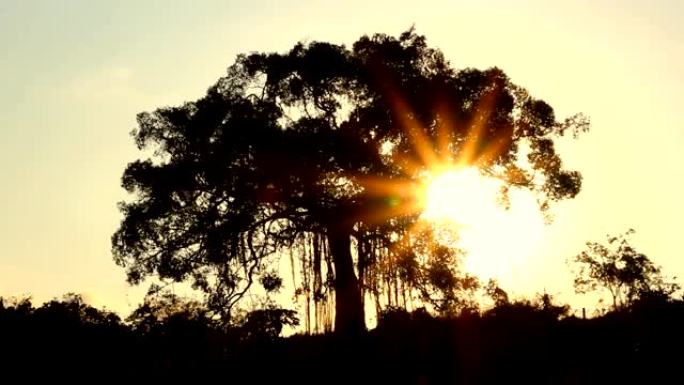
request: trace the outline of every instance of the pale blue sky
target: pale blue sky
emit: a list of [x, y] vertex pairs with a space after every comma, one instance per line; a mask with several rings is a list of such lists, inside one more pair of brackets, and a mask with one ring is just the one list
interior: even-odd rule
[[521, 293], [546, 290], [578, 305], [583, 301], [574, 298], [565, 260], [581, 250], [584, 240], [601, 240], [604, 234], [636, 228], [635, 244], [670, 273], [684, 277], [684, 260], [680, 255], [684, 160], [684, 120], [682, 113], [684, 94], [684, 10], [681, 1], [444, 1], [438, 2], [354, 1], [282, 1], [18, 1], [2, 0], [0, 6], [0, 203], [0, 296], [32, 293], [38, 302], [70, 291], [83, 292], [94, 304], [126, 312], [140, 299], [141, 290], [128, 290], [122, 269], [112, 263], [109, 239], [121, 219], [115, 204], [126, 197], [118, 182], [126, 164], [139, 156], [129, 135], [139, 112], [198, 98], [213, 83], [240, 52], [286, 50], [298, 41], [322, 40], [350, 44], [362, 34], [378, 32], [397, 34], [414, 24], [432, 46], [441, 48], [456, 68], [499, 66], [516, 82], [553, 105], [560, 116], [582, 111], [592, 118], [592, 132], [577, 140], [561, 144], [568, 166], [584, 172], [584, 191], [575, 199], [555, 207], [556, 221], [543, 229], [524, 266], [502, 278], [503, 285]]

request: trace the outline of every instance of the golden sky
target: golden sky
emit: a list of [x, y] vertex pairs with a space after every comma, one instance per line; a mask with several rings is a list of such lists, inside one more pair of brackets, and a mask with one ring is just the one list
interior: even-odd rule
[[426, 35], [431, 46], [440, 48], [455, 68], [499, 66], [516, 82], [552, 105], [560, 118], [581, 111], [592, 119], [592, 131], [577, 140], [566, 140], [560, 145], [566, 166], [584, 173], [584, 188], [577, 198], [554, 206], [555, 222], [540, 229], [531, 242], [511, 240], [512, 267], [500, 277], [503, 287], [521, 295], [545, 290], [579, 307], [584, 301], [574, 296], [566, 260], [580, 251], [587, 240], [603, 240], [606, 233], [621, 233], [631, 226], [637, 230], [633, 243], [670, 274], [684, 277], [684, 258], [679, 257], [684, 189], [684, 117], [682, 113], [684, 91], [684, 3], [678, 0], [608, 1], [358, 1], [120, 1], [115, 2], [3, 0], [0, 4], [0, 181], [0, 296], [31, 294], [39, 302], [70, 291], [83, 293], [94, 304], [126, 313], [141, 299], [142, 289], [128, 289], [123, 271], [111, 261], [110, 238], [121, 218], [115, 204], [126, 197], [118, 182], [126, 164], [140, 156], [130, 136], [138, 112], [197, 99], [221, 75], [239, 52], [288, 50], [298, 41], [319, 40], [350, 44], [363, 34], [381, 32], [396, 35], [414, 24], [418, 33]]

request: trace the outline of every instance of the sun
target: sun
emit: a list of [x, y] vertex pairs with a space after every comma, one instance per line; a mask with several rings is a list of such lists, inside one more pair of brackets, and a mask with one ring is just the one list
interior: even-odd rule
[[426, 178], [423, 197], [424, 207], [422, 217], [434, 221], [442, 221], [447, 220], [467, 227], [489, 220], [496, 201], [496, 196], [501, 184], [498, 180], [483, 177], [473, 166], [459, 169], [454, 168], [432, 174]]
[[[382, 223], [391, 218], [417, 215], [419, 220], [410, 226], [400, 238], [408, 240], [428, 228], [435, 234], [434, 240], [445, 246], [457, 248], [465, 252], [462, 269], [484, 280], [496, 277], [505, 287], [518, 286], [521, 279], [528, 279], [537, 253], [536, 248], [544, 231], [544, 218], [532, 188], [534, 180], [527, 180], [524, 172], [514, 181], [507, 172], [516, 169], [515, 159], [507, 159], [506, 154], [512, 150], [512, 132], [503, 129], [499, 132], [485, 125], [493, 111], [496, 91], [481, 97], [472, 110], [476, 112], [468, 124], [451, 119], [452, 114], [446, 105], [435, 106], [436, 118], [426, 127], [417, 119], [407, 100], [398, 92], [389, 92], [388, 96], [396, 123], [404, 133], [403, 139], [390, 138], [381, 145], [378, 153], [398, 170], [393, 177], [366, 175], [354, 177], [371, 202], [383, 202], [382, 210], [370, 210], [363, 219], [369, 223]], [[503, 196], [507, 207], [501, 204]]]
[[431, 223], [439, 230], [446, 230], [452, 235], [444, 242], [453, 242], [456, 237], [455, 245], [465, 251], [464, 269], [484, 280], [491, 278], [495, 278], [503, 282], [513, 281], [519, 278], [527, 268], [543, 230], [544, 222], [537, 208], [536, 202], [530, 194], [514, 189], [510, 191], [510, 207], [505, 207], [499, 203], [499, 196], [503, 182], [496, 178], [485, 176], [475, 167], [451, 167], [433, 170], [425, 179], [419, 190], [422, 202], [422, 219]]

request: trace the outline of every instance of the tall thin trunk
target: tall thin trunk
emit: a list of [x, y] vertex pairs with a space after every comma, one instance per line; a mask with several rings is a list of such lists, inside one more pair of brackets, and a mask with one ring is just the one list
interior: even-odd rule
[[359, 286], [359, 282], [354, 271], [354, 267], [351, 252], [351, 237], [350, 239], [351, 228], [340, 224], [335, 224], [328, 227], [328, 239], [330, 252], [333, 260], [335, 272], [335, 278], [334, 282], [335, 290], [335, 332], [341, 334], [354, 335], [362, 333], [365, 329], [364, 311], [361, 296], [361, 291]]

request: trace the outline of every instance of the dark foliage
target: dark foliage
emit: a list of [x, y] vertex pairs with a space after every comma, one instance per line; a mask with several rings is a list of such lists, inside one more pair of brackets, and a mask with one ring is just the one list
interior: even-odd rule
[[[567, 317], [567, 307], [555, 305], [549, 296], [542, 296], [532, 301], [506, 302], [484, 313], [468, 312], [449, 318], [436, 318], [424, 311], [407, 312], [401, 309], [390, 309], [383, 314], [376, 329], [350, 339], [333, 334], [317, 335], [295, 335], [284, 339], [277, 334], [284, 324], [293, 322], [291, 312], [275, 309], [263, 310], [250, 314], [241, 325], [222, 327], [192, 311], [170, 311], [150, 322], [151, 316], [162, 312], [136, 310], [131, 317], [135, 322], [124, 324], [114, 314], [85, 305], [78, 296], [71, 295], [36, 308], [28, 301], [0, 301], [0, 329], [2, 366], [19, 374], [19, 368], [51, 368], [53, 376], [82, 380], [85, 373], [95, 370], [112, 378], [142, 379], [221, 378], [229, 383], [367, 383], [418, 384], [596, 384], [661, 383], [670, 378], [677, 378], [684, 339], [684, 301], [660, 297], [641, 298], [629, 306], [594, 319]], [[355, 370], [339, 371], [341, 361]]]

